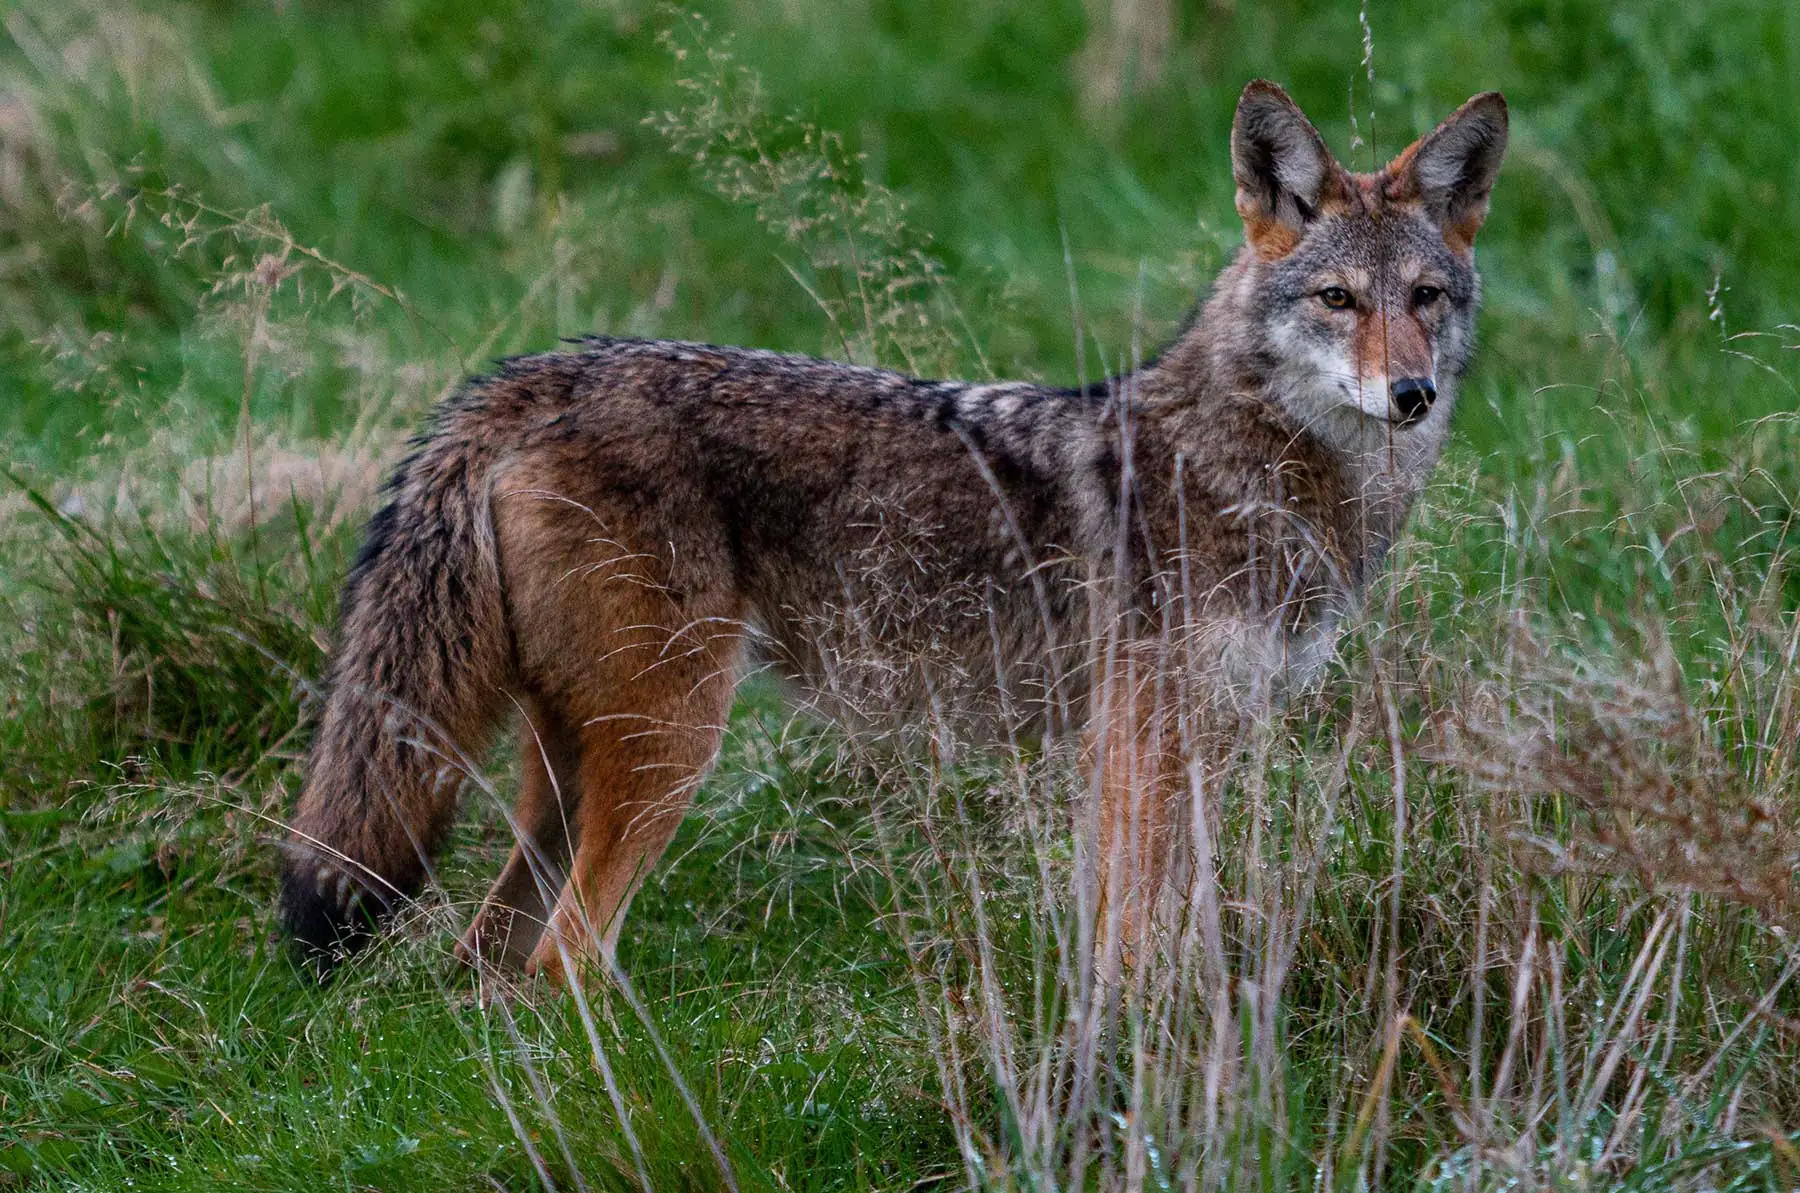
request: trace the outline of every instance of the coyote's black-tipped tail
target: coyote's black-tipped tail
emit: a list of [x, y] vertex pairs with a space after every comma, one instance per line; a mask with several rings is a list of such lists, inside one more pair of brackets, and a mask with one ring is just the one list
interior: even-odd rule
[[459, 791], [504, 709], [513, 662], [493, 535], [489, 475], [507, 420], [504, 401], [488, 402], [478, 387], [452, 403], [392, 480], [388, 505], [372, 520], [364, 548], [344, 590], [338, 645], [283, 863], [282, 919], [322, 976], [403, 900], [417, 892], [454, 819]]

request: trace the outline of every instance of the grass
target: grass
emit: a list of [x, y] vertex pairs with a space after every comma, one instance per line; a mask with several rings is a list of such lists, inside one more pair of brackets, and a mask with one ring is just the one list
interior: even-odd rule
[[[1371, 11], [1372, 70], [1355, 6], [1211, 5], [1123, 34], [1076, 5], [712, 5], [704, 18], [639, 4], [49, 5], [8, 5], [0, 48], [0, 433], [13, 474], [0, 513], [0, 1187], [75, 1189], [1091, 1187], [1783, 1189], [1800, 1182], [1793, 885], [1800, 804], [1797, 532], [1800, 254], [1800, 12], [1766, 3], [1402, 2]], [[789, 718], [773, 691], [746, 691], [720, 768], [627, 926], [621, 984], [483, 1009], [446, 947], [509, 843], [493, 797], [474, 798], [434, 898], [329, 989], [313, 988], [273, 938], [273, 835], [288, 804], [336, 594], [381, 469], [436, 396], [491, 357], [598, 330], [752, 343], [973, 375], [1092, 376], [1166, 336], [1237, 240], [1224, 141], [1237, 88], [1254, 74], [1284, 81], [1356, 165], [1393, 150], [1475, 89], [1507, 90], [1516, 139], [1481, 246], [1489, 299], [1452, 456], [1323, 694], [1264, 729], [1211, 814], [1220, 866], [1194, 920], [1202, 946], [1112, 1007], [1063, 973], [1071, 778], [1055, 757], [943, 770]], [[1154, 69], [1086, 48], [1101, 37], [1159, 49]]]

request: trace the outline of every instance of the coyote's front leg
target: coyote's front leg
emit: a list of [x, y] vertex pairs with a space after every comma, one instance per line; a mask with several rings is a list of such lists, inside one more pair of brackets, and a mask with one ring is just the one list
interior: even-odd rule
[[1155, 948], [1157, 910], [1170, 869], [1171, 857], [1179, 845], [1186, 780], [1178, 690], [1158, 650], [1136, 648], [1124, 650], [1096, 695], [1096, 710], [1088, 733], [1086, 755], [1094, 804], [1093, 815], [1097, 889], [1096, 959], [1103, 973], [1113, 973], [1120, 964], [1129, 968]]
[[1193, 652], [1142, 643], [1123, 648], [1098, 693], [1084, 753], [1090, 782], [1096, 887], [1095, 960], [1102, 974], [1111, 975], [1147, 960], [1181, 924], [1180, 892], [1172, 888], [1183, 870], [1175, 863], [1185, 858], [1193, 865], [1211, 864], [1209, 858], [1191, 857], [1193, 817], [1202, 813], [1195, 794], [1221, 782], [1232, 760], [1241, 711], [1223, 694], [1227, 678], [1217, 674], [1195, 675]]

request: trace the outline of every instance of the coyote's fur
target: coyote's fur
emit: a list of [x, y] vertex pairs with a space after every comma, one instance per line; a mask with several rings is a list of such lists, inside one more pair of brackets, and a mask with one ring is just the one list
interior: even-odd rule
[[465, 957], [560, 977], [565, 958], [610, 948], [637, 883], [665, 849], [716, 750], [747, 652], [840, 706], [1083, 729], [1101, 898], [1118, 932], [1149, 931], [1194, 761], [1330, 657], [1336, 627], [1392, 544], [1440, 452], [1471, 346], [1478, 287], [1472, 252], [1507, 140], [1507, 108], [1498, 93], [1477, 96], [1376, 174], [1348, 173], [1284, 91], [1258, 80], [1242, 92], [1230, 151], [1246, 242], [1186, 331], [1153, 363], [1086, 390], [928, 380], [822, 360], [697, 344], [593, 338], [573, 350], [514, 360], [445, 403], [394, 478], [343, 594], [341, 635], [286, 856], [284, 918], [323, 965], [419, 886], [450, 828], [466, 775], [512, 708], [524, 713], [516, 848], [461, 945]]

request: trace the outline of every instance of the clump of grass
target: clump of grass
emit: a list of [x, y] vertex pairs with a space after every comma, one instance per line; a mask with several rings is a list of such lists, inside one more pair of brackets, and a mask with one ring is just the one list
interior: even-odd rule
[[[1535, 836], [1525, 845], [1545, 852], [1538, 864], [1586, 872], [1629, 875], [1647, 889], [1697, 892], [1752, 908], [1768, 922], [1792, 927], [1796, 910], [1793, 880], [1800, 847], [1792, 821], [1795, 789], [1791, 742], [1800, 737], [1800, 725], [1793, 724], [1795, 669], [1785, 660], [1776, 668], [1766, 706], [1726, 712], [1758, 721], [1758, 740], [1729, 758], [1715, 716], [1693, 706], [1667, 644], [1641, 675], [1617, 676], [1547, 659], [1540, 644], [1526, 637], [1515, 646], [1523, 679], [1507, 689], [1479, 692], [1450, 718], [1444, 759], [1481, 783], [1522, 798], [1569, 800], [1583, 815], [1564, 841]], [[1774, 642], [1777, 659], [1790, 643]]]
[[271, 754], [291, 751], [308, 685], [321, 670], [329, 585], [321, 579], [305, 512], [296, 508], [293, 568], [248, 560], [242, 543], [161, 533], [147, 523], [102, 531], [63, 513], [35, 490], [28, 493], [59, 538], [48, 573], [37, 581], [67, 616], [70, 649], [90, 669], [94, 690], [68, 718], [68, 742], [40, 742], [38, 751], [22, 747], [10, 754], [8, 785], [22, 791], [51, 785], [58, 757], [70, 752], [116, 763], [129, 758], [156, 759], [179, 770], [248, 768]]

